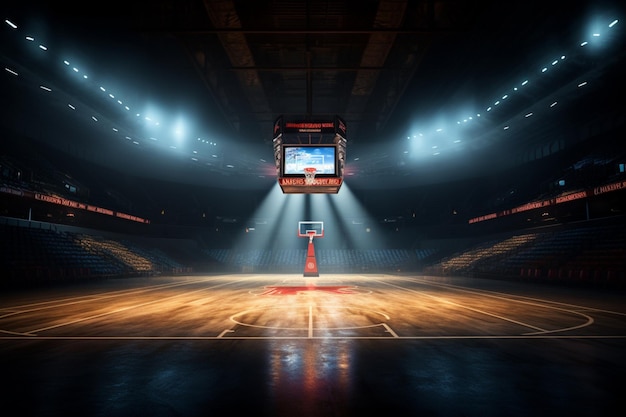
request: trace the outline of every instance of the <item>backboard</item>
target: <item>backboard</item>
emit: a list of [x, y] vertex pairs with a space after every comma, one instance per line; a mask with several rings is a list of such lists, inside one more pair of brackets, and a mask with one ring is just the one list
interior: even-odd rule
[[323, 221], [298, 221], [298, 237], [324, 237], [324, 226]]

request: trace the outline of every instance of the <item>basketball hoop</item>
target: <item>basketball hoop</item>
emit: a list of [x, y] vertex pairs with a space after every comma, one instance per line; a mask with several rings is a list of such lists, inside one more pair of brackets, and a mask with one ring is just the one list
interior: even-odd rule
[[306, 167], [302, 170], [304, 170], [305, 178], [305, 184], [308, 185], [313, 185], [315, 182], [316, 168], [314, 167]]

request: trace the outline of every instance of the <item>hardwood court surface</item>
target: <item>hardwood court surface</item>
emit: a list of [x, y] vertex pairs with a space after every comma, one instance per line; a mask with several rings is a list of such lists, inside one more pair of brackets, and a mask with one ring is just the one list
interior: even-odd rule
[[557, 415], [582, 416], [618, 415], [626, 410], [621, 393], [626, 381], [626, 308], [624, 293], [490, 280], [430, 277], [421, 275], [331, 274], [311, 278], [290, 274], [237, 274], [112, 280], [70, 287], [7, 293], [0, 295], [0, 365], [5, 372], [4, 404], [16, 404], [22, 415], [165, 416], [253, 415], [258, 416], [339, 416], [364, 415], [500, 416]]

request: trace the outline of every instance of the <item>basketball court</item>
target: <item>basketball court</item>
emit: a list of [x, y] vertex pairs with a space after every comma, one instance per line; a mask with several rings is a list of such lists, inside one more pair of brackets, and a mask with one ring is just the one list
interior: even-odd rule
[[169, 278], [129, 279], [68, 292], [48, 292], [5, 300], [0, 314], [0, 337], [7, 339], [78, 338], [232, 339], [313, 338], [351, 339], [524, 338], [626, 338], [626, 312], [622, 305], [596, 305], [588, 301], [555, 299], [534, 294], [512, 293], [463, 285], [461, 280], [414, 276], [332, 274], [311, 278], [295, 275], [242, 275], [193, 276]]
[[25, 415], [74, 414], [112, 416], [137, 415], [149, 408], [151, 416], [231, 414], [265, 416], [360, 415], [366, 413], [497, 416], [558, 415], [605, 415], [624, 405], [616, 401], [626, 378], [626, 310], [623, 295], [533, 286], [521, 283], [421, 276], [332, 274], [306, 278], [303, 274], [226, 275], [138, 278], [100, 282], [89, 285], [1, 295], [0, 318], [0, 365], [6, 377], [5, 404], [17, 404]]

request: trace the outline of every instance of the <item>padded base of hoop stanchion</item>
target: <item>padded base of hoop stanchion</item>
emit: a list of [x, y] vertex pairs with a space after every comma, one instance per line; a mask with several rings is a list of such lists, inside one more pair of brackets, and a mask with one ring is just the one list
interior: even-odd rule
[[305, 263], [304, 273], [303, 276], [308, 277], [319, 277], [313, 242], [311, 240], [308, 244], [307, 257]]

